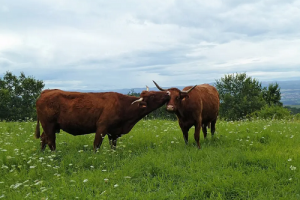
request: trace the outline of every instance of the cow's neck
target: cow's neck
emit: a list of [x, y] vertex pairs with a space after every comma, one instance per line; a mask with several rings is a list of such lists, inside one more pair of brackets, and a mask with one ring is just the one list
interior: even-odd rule
[[160, 107], [160, 105], [156, 106], [154, 106], [143, 108], [137, 107], [133, 108], [135, 109], [130, 112], [134, 113], [136, 114], [132, 116], [132, 120], [135, 120], [136, 122], [143, 118], [144, 117], [148, 114]]

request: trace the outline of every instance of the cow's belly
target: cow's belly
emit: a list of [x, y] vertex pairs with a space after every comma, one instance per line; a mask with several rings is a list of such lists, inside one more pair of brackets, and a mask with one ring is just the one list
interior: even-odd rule
[[92, 127], [81, 125], [72, 125], [68, 124], [70, 125], [60, 125], [60, 128], [64, 131], [70, 134], [75, 135], [82, 135], [86, 134], [95, 133], [96, 131], [96, 127]]
[[73, 135], [81, 135], [85, 134], [94, 133], [96, 132], [96, 124], [95, 120], [93, 120], [87, 117], [87, 115], [81, 115], [79, 116], [72, 113], [68, 114], [70, 115], [59, 115], [61, 116], [57, 119], [60, 129], [61, 129], [66, 132]]

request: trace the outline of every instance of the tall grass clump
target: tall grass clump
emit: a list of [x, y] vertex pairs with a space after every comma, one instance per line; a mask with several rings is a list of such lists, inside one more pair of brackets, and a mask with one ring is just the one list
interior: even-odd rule
[[300, 139], [299, 133], [300, 122], [296, 120], [269, 120], [262, 119], [249, 121], [247, 120], [234, 122], [218, 121], [215, 135], [212, 139], [210, 135], [204, 141], [202, 133], [200, 141], [202, 149], [198, 150], [193, 138], [194, 129], [190, 129], [189, 144], [185, 145], [181, 131], [176, 121], [162, 120], [142, 120], [134, 127], [130, 133], [119, 138], [116, 150], [111, 150], [106, 137], [98, 153], [93, 153], [93, 146], [94, 134], [79, 136], [75, 137], [62, 131], [57, 136], [57, 152], [50, 152], [48, 146], [45, 152], [40, 152], [40, 142], [34, 138], [35, 122], [0, 122], [0, 199], [7, 199], [300, 199], [300, 175], [299, 171]]

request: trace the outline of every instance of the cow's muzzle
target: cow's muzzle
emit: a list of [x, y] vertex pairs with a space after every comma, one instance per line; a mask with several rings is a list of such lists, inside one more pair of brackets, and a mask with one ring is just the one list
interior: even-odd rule
[[174, 111], [174, 106], [170, 105], [167, 105], [167, 111]]

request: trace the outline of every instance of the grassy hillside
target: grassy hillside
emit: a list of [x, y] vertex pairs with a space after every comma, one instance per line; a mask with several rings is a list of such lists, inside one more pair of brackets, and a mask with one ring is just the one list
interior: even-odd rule
[[217, 132], [213, 140], [210, 135], [205, 141], [201, 132], [201, 150], [197, 150], [193, 137], [193, 130], [190, 131], [189, 145], [185, 145], [178, 124], [174, 121], [152, 120], [141, 120], [131, 132], [119, 139], [117, 151], [110, 150], [106, 137], [99, 152], [95, 153], [92, 150], [94, 134], [75, 137], [63, 132], [57, 135], [57, 149], [55, 153], [49, 152], [49, 147], [44, 153], [39, 151], [40, 143], [33, 137], [35, 122], [0, 122], [0, 199], [6, 199], [300, 199], [300, 134], [300, 121], [266, 121], [262, 120], [239, 122], [226, 122], [222, 121], [217, 123]]

